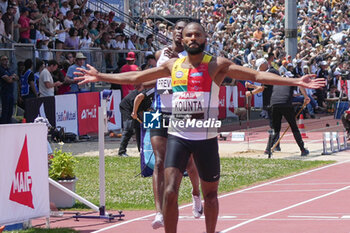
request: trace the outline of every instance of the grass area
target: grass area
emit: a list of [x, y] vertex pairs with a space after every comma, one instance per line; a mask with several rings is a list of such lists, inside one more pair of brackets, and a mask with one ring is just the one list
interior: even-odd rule
[[[140, 171], [140, 163], [139, 158], [131, 157], [106, 157], [106, 208], [110, 210], [154, 209], [154, 204], [152, 186], [152, 177], [144, 178], [140, 176], [136, 176]], [[219, 193], [224, 193], [256, 183], [275, 178], [282, 177], [294, 173], [331, 163], [330, 161], [309, 161], [293, 160], [271, 159], [231, 158], [221, 158], [221, 178], [219, 188]], [[99, 201], [99, 192], [98, 157], [78, 157], [79, 162], [76, 171], [78, 179], [76, 190], [78, 194], [95, 204], [98, 205]], [[179, 204], [191, 202], [191, 186], [189, 178], [185, 177], [181, 185], [179, 197]], [[86, 208], [84, 204], [78, 203], [74, 207], [78, 209], [82, 209]]]

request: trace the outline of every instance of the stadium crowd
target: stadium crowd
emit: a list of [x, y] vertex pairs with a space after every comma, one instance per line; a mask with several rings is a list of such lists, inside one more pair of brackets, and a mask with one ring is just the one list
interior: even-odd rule
[[[0, 42], [6, 42], [8, 38], [15, 42], [26, 43], [35, 43], [36, 47], [43, 50], [36, 53], [36, 57], [46, 64], [51, 60], [56, 60], [59, 67], [52, 72], [55, 94], [63, 94], [70, 91], [73, 83], [66, 78], [70, 66], [84, 65], [75, 60], [86, 60], [89, 64], [89, 54], [83, 50], [96, 47], [106, 50], [144, 50], [154, 54], [157, 48], [154, 43], [157, 33], [169, 38], [174, 26], [159, 20], [153, 21], [151, 15], [156, 14], [165, 16], [191, 14], [200, 12], [200, 22], [211, 36], [208, 38], [206, 50], [212, 54], [229, 58], [239, 65], [247, 66], [256, 69], [271, 53], [275, 56], [271, 65], [283, 75], [290, 71], [296, 78], [310, 72], [328, 80], [327, 87], [321, 90], [308, 90], [313, 110], [327, 107], [327, 98], [337, 97], [341, 94], [345, 95], [340, 78], [348, 78], [350, 45], [349, 41], [350, 27], [350, 1], [330, 0], [313, 1], [309, 0], [301, 0], [297, 1], [298, 45], [298, 52], [295, 58], [290, 57], [285, 51], [285, 45], [284, 24], [285, 20], [283, 0], [261, 0], [249, 1], [227, 0], [183, 1], [171, 0], [140, 1], [140, 14], [138, 18], [139, 23], [126, 24], [115, 20], [115, 12], [93, 11], [86, 7], [88, 0], [0, 0]], [[125, 29], [131, 27], [145, 33], [145, 26], [152, 28], [152, 33], [144, 36], [139, 36]], [[21, 78], [29, 68], [19, 62], [17, 75]], [[33, 70], [38, 76], [43, 67], [39, 60]], [[112, 65], [111, 56], [106, 52], [105, 59], [107, 67]], [[76, 53], [71, 51], [61, 52], [65, 49], [72, 50], [82, 50], [84, 54], [79, 54], [80, 58], [76, 58]], [[49, 50], [53, 48], [61, 50], [54, 53]], [[123, 66], [123, 62], [119, 62], [119, 67]], [[296, 91], [295, 96], [301, 96]], [[163, 45], [168, 41], [162, 41]]]

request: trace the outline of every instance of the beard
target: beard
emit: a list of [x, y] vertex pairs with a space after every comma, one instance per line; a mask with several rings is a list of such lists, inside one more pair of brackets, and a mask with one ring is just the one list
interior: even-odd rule
[[198, 45], [198, 47], [196, 48], [191, 48], [185, 44], [184, 43], [184, 48], [187, 53], [192, 55], [196, 55], [202, 53], [204, 51], [205, 47], [205, 43], [200, 44], [194, 43]]

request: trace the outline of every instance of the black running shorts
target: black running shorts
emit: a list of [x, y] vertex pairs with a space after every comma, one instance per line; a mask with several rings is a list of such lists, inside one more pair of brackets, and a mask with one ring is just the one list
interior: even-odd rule
[[185, 139], [175, 136], [169, 134], [168, 137], [166, 154], [165, 163], [165, 168], [170, 167], [176, 167], [183, 173], [186, 169], [189, 158], [192, 152], [199, 175], [201, 179], [207, 182], [214, 182], [219, 180], [220, 176], [220, 162], [218, 150], [218, 142], [216, 137], [211, 139], [203, 140], [191, 140]]
[[161, 124], [160, 129], [150, 129], [150, 136], [151, 138], [155, 136], [160, 136], [166, 138], [168, 138], [168, 128], [164, 128], [163, 125], [163, 117], [164, 119], [164, 124], [167, 125], [169, 124], [169, 120], [170, 114], [166, 114], [162, 113], [161, 120]]

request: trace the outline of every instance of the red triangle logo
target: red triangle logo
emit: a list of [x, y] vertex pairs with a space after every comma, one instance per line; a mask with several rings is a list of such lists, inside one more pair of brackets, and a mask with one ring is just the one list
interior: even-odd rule
[[34, 209], [33, 200], [33, 196], [31, 191], [32, 189], [32, 180], [29, 169], [29, 162], [27, 142], [27, 136], [26, 134], [25, 138], [21, 153], [18, 161], [15, 173], [13, 180], [10, 194], [9, 198], [10, 200], [29, 207]]
[[114, 105], [114, 98], [113, 96], [111, 97], [110, 110], [112, 113], [111, 117], [109, 118], [109, 122], [113, 123], [111, 124], [116, 124], [115, 116]]
[[229, 105], [229, 109], [233, 114], [234, 112], [234, 107], [233, 94], [234, 96], [233, 90], [231, 93]]

